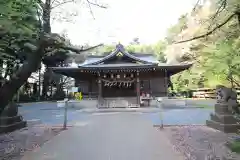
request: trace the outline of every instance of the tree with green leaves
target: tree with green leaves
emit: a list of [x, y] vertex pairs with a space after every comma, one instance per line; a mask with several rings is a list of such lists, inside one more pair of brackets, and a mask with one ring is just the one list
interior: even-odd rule
[[218, 79], [224, 83], [224, 81], [228, 83], [230, 87], [236, 87], [234, 86], [240, 87], [240, 82], [239, 84], [240, 76], [240, 72], [239, 74], [240, 68], [240, 55], [238, 49], [236, 49], [234, 45], [234, 41], [228, 40], [230, 41], [224, 40], [226, 41], [221, 41], [214, 45], [210, 46], [209, 46], [203, 50], [203, 56], [202, 63], [204, 68], [206, 69], [205, 74], [211, 76], [213, 80], [214, 79]]
[[[208, 22], [210, 22], [210, 26], [208, 26], [206, 33], [205, 33], [195, 36], [192, 38], [187, 39], [175, 42], [176, 43], [182, 43], [191, 41], [203, 38], [205, 38], [208, 36], [213, 34], [220, 29], [233, 20], [237, 22], [239, 28], [240, 24], [240, 1], [238, 0], [209, 0], [210, 3], [213, 4], [213, 14], [210, 15], [209, 18]], [[198, 9], [200, 9], [204, 7], [205, 6], [200, 5], [200, 0], [198, 0], [192, 12], [194, 13], [198, 12]]]
[[[239, 85], [239, 46], [239, 40], [240, 32], [238, 12], [239, 10], [239, 1], [233, 1], [223, 0], [217, 1], [213, 0], [209, 0], [210, 3], [200, 4], [202, 5], [197, 4], [190, 15], [189, 13], [186, 18], [186, 25], [184, 25], [180, 18], [178, 23], [172, 28], [183, 28], [178, 30], [169, 30], [169, 32], [174, 32], [168, 34], [171, 40], [173, 38], [173, 43], [167, 46], [173, 52], [179, 52], [183, 54], [170, 54], [170, 56], [175, 56], [175, 59], [180, 62], [187, 61], [195, 62], [194, 63], [193, 67], [189, 70], [173, 76], [173, 82], [178, 90], [184, 90], [201, 87], [209, 87], [214, 88], [218, 84], [222, 84], [235, 87]], [[188, 85], [184, 85], [186, 80], [188, 80]]]
[[[83, 48], [76, 48], [66, 43], [65, 39], [57, 34], [52, 34], [49, 25], [49, 5], [50, 1], [46, 0], [45, 4], [38, 0], [8, 0], [0, 2], [0, 9], [1, 13], [0, 26], [0, 51], [3, 61], [7, 60], [11, 57], [12, 59], [12, 54], [17, 55], [17, 57], [22, 57], [22, 62], [16, 70], [11, 74], [9, 79], [5, 80], [2, 84], [0, 90], [0, 100], [1, 98], [0, 107], [1, 108], [0, 112], [2, 112], [17, 92], [20, 87], [25, 83], [32, 73], [36, 71], [40, 66], [42, 60], [46, 55], [50, 54], [54, 54], [62, 49], [72, 51], [78, 53], [90, 50], [99, 46], [100, 45], [96, 46], [85, 49]], [[14, 60], [18, 59], [14, 57]]]

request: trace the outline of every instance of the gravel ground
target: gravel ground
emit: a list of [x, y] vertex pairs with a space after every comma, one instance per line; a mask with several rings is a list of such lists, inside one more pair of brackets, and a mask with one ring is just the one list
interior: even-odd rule
[[11, 133], [5, 134], [0, 135], [0, 154], [1, 160], [20, 160], [24, 153], [24, 152], [28, 151], [32, 151], [36, 149], [55, 136], [63, 130], [59, 127], [53, 127], [35, 126], [33, 127], [28, 127]]
[[181, 153], [185, 155], [186, 159], [187, 160], [240, 160], [240, 155], [233, 153], [227, 148], [225, 147], [225, 143], [230, 139], [233, 134], [223, 134], [225, 133], [210, 128], [206, 126], [167, 126], [169, 127], [165, 127], [162, 131], [166, 133], [166, 135], [170, 138], [172, 145], [173, 143], [174, 150]]

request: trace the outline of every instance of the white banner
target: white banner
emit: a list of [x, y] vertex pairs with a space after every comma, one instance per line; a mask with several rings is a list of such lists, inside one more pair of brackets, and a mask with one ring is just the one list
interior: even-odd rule
[[78, 92], [78, 87], [72, 87], [70, 91], [71, 92]]

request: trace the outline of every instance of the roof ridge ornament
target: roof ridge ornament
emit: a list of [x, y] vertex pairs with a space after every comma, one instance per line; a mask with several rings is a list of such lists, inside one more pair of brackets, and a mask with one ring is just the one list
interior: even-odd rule
[[117, 49], [119, 50], [123, 50], [124, 48], [124, 46], [119, 42], [116, 46]]
[[119, 52], [116, 54], [116, 56], [121, 57], [123, 56], [123, 53]]

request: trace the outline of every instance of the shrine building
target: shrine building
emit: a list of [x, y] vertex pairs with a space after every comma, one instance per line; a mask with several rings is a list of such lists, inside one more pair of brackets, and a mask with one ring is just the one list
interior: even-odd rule
[[170, 82], [170, 77], [173, 75], [178, 73], [191, 67], [192, 64], [174, 64], [160, 63], [152, 54], [140, 53], [131, 53], [127, 52], [122, 44], [118, 44], [115, 49], [107, 55], [99, 56], [94, 55], [88, 56], [84, 62], [76, 67], [52, 67], [52, 70], [56, 73], [58, 73], [75, 79], [75, 86], [80, 87], [82, 94], [91, 97], [97, 97], [99, 106], [106, 104], [104, 102], [108, 99], [122, 98], [131, 100], [131, 103], [135, 104], [140, 106], [140, 95], [143, 93], [149, 94], [152, 97], [166, 97], [168, 94], [168, 89]]

